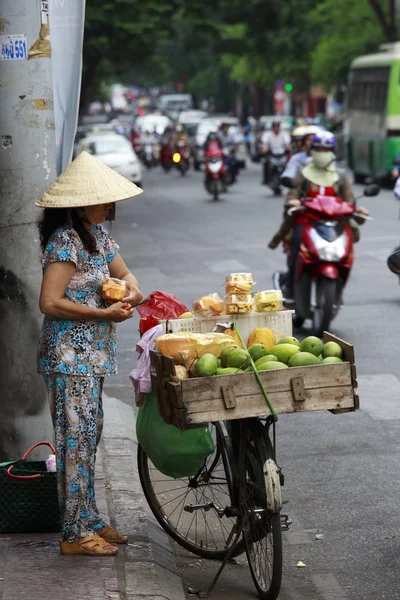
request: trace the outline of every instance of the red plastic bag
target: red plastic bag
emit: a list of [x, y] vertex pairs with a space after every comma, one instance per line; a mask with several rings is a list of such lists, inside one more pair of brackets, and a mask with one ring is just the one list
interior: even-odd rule
[[137, 307], [137, 310], [141, 318], [139, 326], [140, 331], [142, 334], [159, 323], [159, 320], [172, 319], [177, 318], [184, 313], [189, 311], [188, 309], [179, 299], [172, 295], [161, 291], [153, 291], [148, 297], [144, 303]]

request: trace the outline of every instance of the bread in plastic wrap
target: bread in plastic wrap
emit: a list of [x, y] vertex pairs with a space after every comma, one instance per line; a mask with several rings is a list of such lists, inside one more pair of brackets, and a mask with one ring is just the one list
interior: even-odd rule
[[112, 303], [122, 301], [127, 295], [128, 291], [127, 282], [125, 281], [114, 278], [109, 278], [103, 282], [102, 287], [102, 298], [107, 302]]
[[227, 346], [232, 345], [232, 337], [221, 333], [206, 333], [180, 332], [173, 334], [166, 334], [161, 336], [156, 339], [156, 345], [157, 351], [164, 355], [171, 357], [175, 363], [188, 366], [191, 362], [207, 353], [210, 353], [219, 358], [222, 352]]
[[218, 293], [214, 293], [202, 297], [197, 300], [193, 302], [193, 311], [196, 316], [206, 317], [213, 316], [218, 316], [223, 313], [224, 305], [222, 298], [220, 297]]

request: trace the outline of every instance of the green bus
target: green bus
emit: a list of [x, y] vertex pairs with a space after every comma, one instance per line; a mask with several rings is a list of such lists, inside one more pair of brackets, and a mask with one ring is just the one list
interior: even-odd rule
[[392, 169], [394, 158], [400, 153], [400, 43], [382, 45], [380, 53], [359, 57], [352, 62], [349, 75], [348, 112], [348, 162], [357, 180], [365, 176], [371, 176], [377, 178], [387, 177]]

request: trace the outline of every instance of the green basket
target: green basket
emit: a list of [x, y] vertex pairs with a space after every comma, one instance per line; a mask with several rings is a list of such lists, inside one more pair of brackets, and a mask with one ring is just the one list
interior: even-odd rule
[[57, 492], [57, 473], [47, 471], [45, 461], [27, 461], [26, 458], [31, 451], [38, 446], [43, 445], [49, 446], [55, 455], [55, 450], [49, 442], [40, 442], [29, 449], [20, 460], [0, 464], [0, 533], [43, 533], [60, 531], [60, 515]]

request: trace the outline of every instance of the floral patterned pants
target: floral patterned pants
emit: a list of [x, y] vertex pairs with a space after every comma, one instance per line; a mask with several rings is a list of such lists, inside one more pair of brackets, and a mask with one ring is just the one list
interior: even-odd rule
[[92, 535], [108, 524], [100, 518], [96, 505], [94, 482], [96, 450], [100, 440], [103, 424], [102, 391], [104, 378], [83, 376], [67, 375], [60, 373], [43, 374], [48, 389], [50, 405], [55, 431], [55, 439], [57, 455], [58, 494], [61, 515], [61, 539], [72, 542], [80, 538]]

